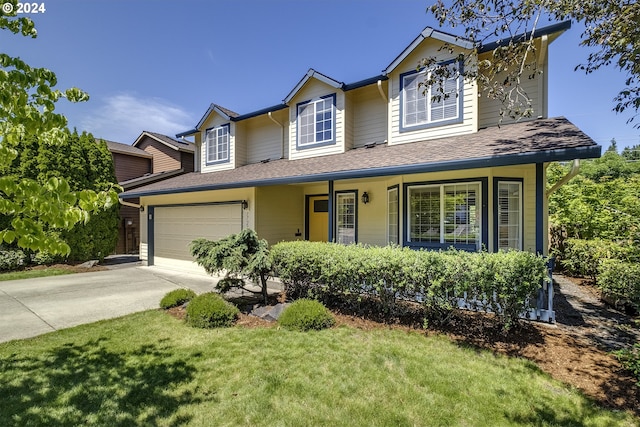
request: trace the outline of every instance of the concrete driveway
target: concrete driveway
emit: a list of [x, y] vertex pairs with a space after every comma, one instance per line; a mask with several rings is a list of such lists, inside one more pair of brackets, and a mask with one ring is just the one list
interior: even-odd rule
[[197, 294], [213, 290], [214, 279], [203, 275], [183, 274], [155, 267], [146, 267], [134, 264], [116, 266], [110, 270], [50, 277], [0, 282], [0, 342], [31, 337], [61, 329], [159, 307], [160, 300], [168, 291], [181, 287], [192, 288]]

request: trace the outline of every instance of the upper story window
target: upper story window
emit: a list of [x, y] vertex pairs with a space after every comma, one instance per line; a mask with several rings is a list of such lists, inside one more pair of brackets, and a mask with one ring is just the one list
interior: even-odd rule
[[206, 130], [205, 138], [206, 156], [206, 161], [207, 165], [229, 161], [229, 130], [230, 128], [229, 123], [221, 126], [212, 128]]
[[336, 96], [335, 94], [298, 104], [297, 107], [297, 130], [298, 134], [297, 141], [298, 148], [304, 148], [312, 145], [323, 144], [331, 144], [335, 142], [335, 104]]
[[444, 80], [441, 89], [439, 84], [425, 88], [423, 83], [429, 76], [429, 71], [425, 70], [419, 72], [414, 71], [400, 75], [401, 117], [401, 130], [406, 131], [460, 122], [462, 121], [462, 91], [461, 76], [456, 76], [460, 62], [452, 61], [448, 65], [453, 72], [453, 76]]

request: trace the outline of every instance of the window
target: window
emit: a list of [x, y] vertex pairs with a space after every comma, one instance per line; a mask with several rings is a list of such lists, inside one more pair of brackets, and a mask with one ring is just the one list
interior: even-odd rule
[[206, 161], [207, 165], [227, 161], [229, 160], [229, 124], [209, 129], [206, 132], [205, 138], [206, 150]]
[[324, 143], [328, 144], [334, 142], [334, 114], [335, 94], [330, 96], [300, 104], [298, 104], [297, 110], [298, 120], [297, 118], [298, 128], [298, 146], [301, 147]]
[[[401, 130], [405, 130], [452, 123], [461, 121], [461, 109], [462, 93], [460, 89], [461, 78], [454, 76], [445, 80], [441, 90], [438, 84], [427, 88], [422, 84], [428, 76], [427, 70], [420, 72], [411, 72], [401, 75], [401, 93], [402, 125]], [[456, 71], [459, 66], [459, 62], [450, 62], [451, 71]], [[437, 100], [431, 100], [436, 96]]]
[[388, 244], [399, 244], [399, 195], [398, 186], [388, 188], [387, 193], [387, 240]]
[[459, 183], [419, 185], [409, 186], [407, 191], [408, 201], [407, 221], [408, 227], [408, 243], [416, 246], [435, 247], [448, 247], [452, 246], [464, 249], [478, 250], [481, 246], [481, 216], [482, 204], [480, 199], [481, 183], [477, 182], [463, 182]]
[[522, 250], [523, 245], [522, 214], [522, 182], [516, 181], [497, 181], [497, 185], [494, 188], [496, 192], [496, 201], [495, 205], [497, 210], [496, 217], [497, 249], [513, 249]]
[[340, 192], [336, 193], [336, 242], [338, 243], [345, 244], [356, 243], [357, 239], [356, 234], [356, 227], [357, 215], [356, 211], [357, 205], [357, 193], [350, 191], [348, 192]]

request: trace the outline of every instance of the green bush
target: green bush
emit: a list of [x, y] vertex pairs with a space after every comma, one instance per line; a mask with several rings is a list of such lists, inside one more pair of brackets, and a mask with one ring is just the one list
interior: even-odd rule
[[595, 281], [596, 279], [601, 261], [605, 259], [617, 259], [629, 261], [637, 261], [638, 251], [634, 246], [623, 244], [609, 240], [599, 239], [592, 239], [588, 240], [578, 239], [567, 239], [565, 242], [565, 249], [564, 258], [561, 263], [568, 274], [576, 276], [588, 277]]
[[0, 271], [8, 271], [15, 270], [22, 267], [24, 265], [26, 257], [23, 251], [16, 249], [8, 249], [0, 248]]
[[598, 286], [602, 292], [604, 297], [614, 303], [614, 305], [627, 305], [632, 307], [636, 310], [640, 310], [640, 265], [637, 263], [633, 263], [610, 259], [601, 261], [598, 278]]
[[290, 305], [284, 309], [277, 322], [285, 328], [289, 329], [302, 331], [315, 330], [319, 330], [331, 327], [335, 324], [335, 320], [332, 314], [323, 304], [318, 301], [309, 299], [300, 299], [295, 301]]
[[187, 306], [186, 313], [186, 320], [189, 325], [201, 328], [210, 328], [231, 326], [237, 318], [239, 313], [238, 308], [226, 301], [218, 294], [211, 292], [197, 296], [191, 300]]
[[182, 305], [187, 302], [191, 300], [197, 296], [193, 290], [187, 289], [176, 289], [169, 292], [161, 299], [160, 304], [160, 308], [166, 309]]
[[636, 385], [640, 386], [640, 343], [635, 343], [631, 349], [627, 349], [619, 350], [614, 353], [625, 369], [630, 370], [638, 381]]
[[444, 323], [453, 311], [464, 303], [469, 309], [492, 311], [498, 315], [505, 328], [509, 328], [534, 302], [542, 282], [547, 278], [546, 261], [543, 257], [526, 252], [472, 253], [452, 250], [443, 252], [421, 251], [396, 247], [364, 247], [360, 245], [342, 245], [338, 244], [300, 241], [279, 243], [270, 249], [275, 273], [283, 282], [287, 298], [294, 299], [309, 297], [323, 301], [358, 296], [372, 297], [378, 299], [384, 312], [393, 312], [399, 300], [421, 302], [431, 319]]

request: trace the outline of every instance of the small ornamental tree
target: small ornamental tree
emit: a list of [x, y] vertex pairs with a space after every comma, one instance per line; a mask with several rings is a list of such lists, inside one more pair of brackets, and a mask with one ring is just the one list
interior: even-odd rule
[[[195, 239], [190, 246], [191, 254], [196, 257], [196, 262], [210, 274], [224, 273], [224, 278], [218, 281], [215, 288], [222, 292], [226, 292], [233, 288], [239, 288], [254, 294], [261, 294], [265, 305], [268, 299], [267, 286], [267, 281], [272, 269], [267, 240], [259, 239], [255, 231], [250, 229], [245, 229], [239, 233], [230, 235], [217, 241], [205, 239]], [[256, 292], [247, 287], [247, 279], [260, 286], [260, 291]]]

